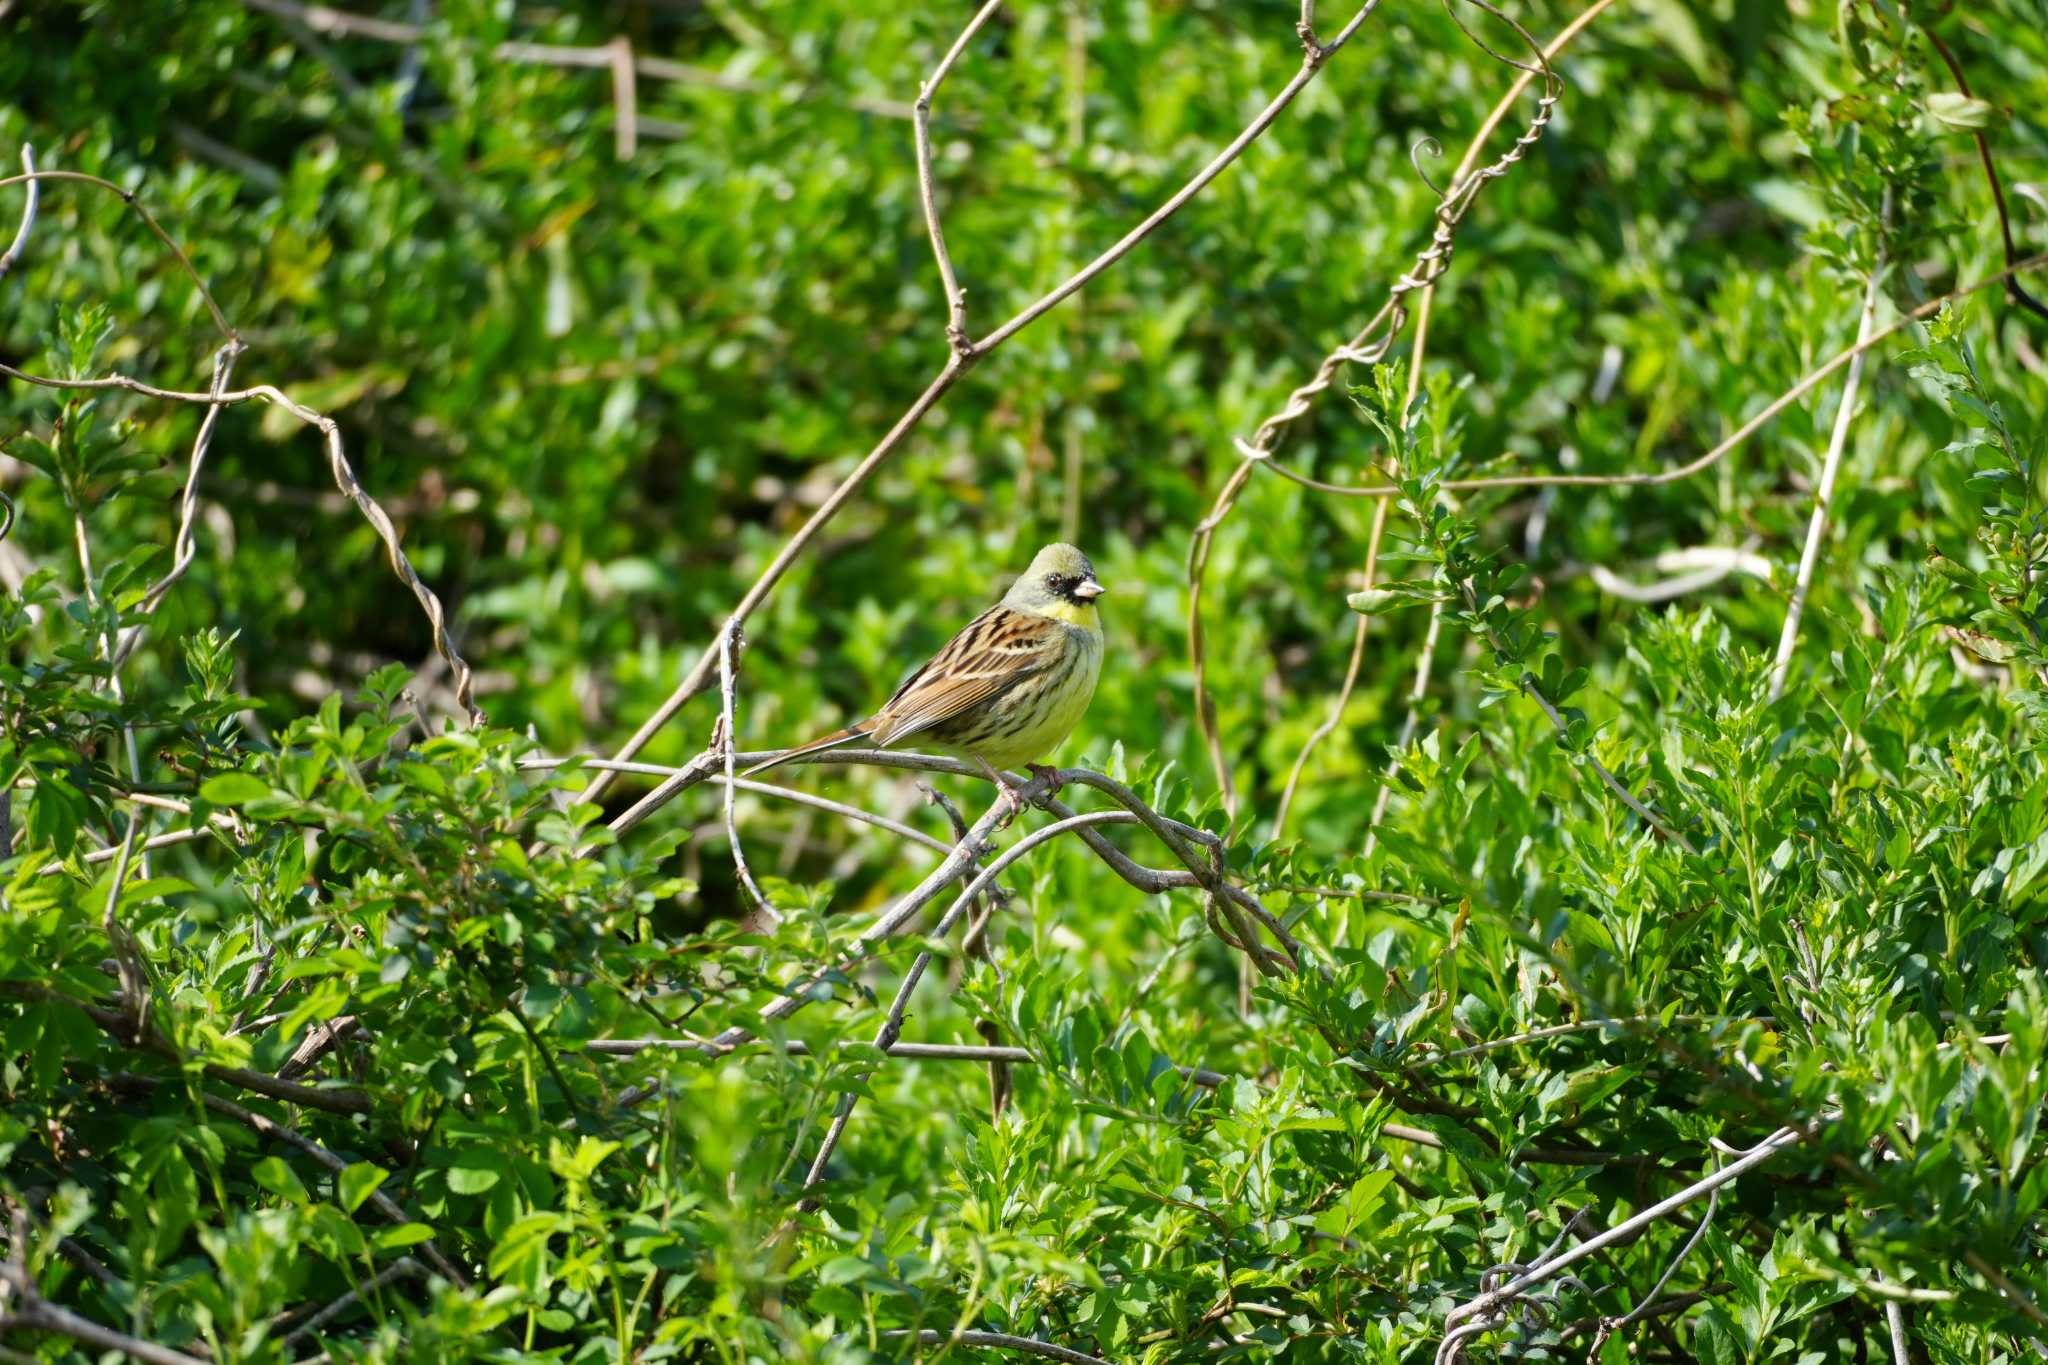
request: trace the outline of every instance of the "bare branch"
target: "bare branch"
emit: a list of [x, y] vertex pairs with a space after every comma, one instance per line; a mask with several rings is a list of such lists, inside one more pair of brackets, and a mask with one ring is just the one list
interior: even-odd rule
[[[881, 1050], [889, 1057], [910, 1060], [957, 1061], [980, 1063], [998, 1062], [1029, 1065], [1037, 1063], [1037, 1057], [1025, 1048], [1010, 1046], [923, 1043], [896, 1041]], [[711, 1055], [727, 1055], [755, 1040], [724, 1046], [715, 1040], [685, 1037], [677, 1039], [662, 1038], [598, 1040], [585, 1045], [584, 1051], [601, 1056], [633, 1056], [645, 1051], [696, 1051]], [[1201, 1068], [1176, 1066], [1176, 1072], [1198, 1085], [1211, 1089], [1230, 1079], [1221, 1073]], [[799, 1039], [766, 1044], [780, 1048], [785, 1054], [797, 1056], [816, 1055], [811, 1047]]]
[[1091, 262], [975, 344], [981, 353], [995, 348], [1111, 267], [1190, 201], [1272, 125], [1333, 54], [1344, 46], [1376, 8], [1379, 0], [1366, 0], [1333, 40], [1304, 55], [1300, 70], [1243, 131], [1167, 201]]
[[[2000, 228], [2004, 259], [2009, 266], [2014, 263], [2017, 253], [2013, 231], [2001, 180], [1991, 153], [1988, 138], [1982, 129], [1971, 129], [1992, 197]], [[1957, 84], [1958, 92], [1968, 99], [1973, 94], [1963, 69], [1953, 51], [1931, 24], [1919, 27], [1948, 67]], [[2042, 318], [2048, 318], [2048, 307], [2021, 288], [2016, 279], [2007, 279], [2007, 299]]]
[[17, 1204], [11, 1208], [11, 1243], [6, 1261], [0, 1263], [0, 1332], [35, 1331], [64, 1335], [106, 1351], [117, 1351], [151, 1365], [205, 1365], [204, 1360], [102, 1326], [44, 1299], [27, 1266], [28, 1213]]
[[282, 1345], [288, 1350], [313, 1334], [367, 1296], [375, 1293], [402, 1279], [425, 1275], [425, 1268], [410, 1257], [404, 1257], [388, 1266], [357, 1289], [353, 1289], [322, 1308], [283, 1338]]
[[630, 39], [623, 34], [614, 37], [605, 50], [609, 56], [613, 87], [615, 131], [615, 155], [619, 161], [631, 160], [637, 149], [640, 126], [637, 104], [636, 65]]
[[[24, 254], [37, 217], [40, 200], [40, 182], [32, 177], [28, 182], [22, 217], [14, 238], [4, 253], [0, 253], [0, 278], [4, 278], [7, 273]], [[24, 143], [21, 152], [21, 159], [25, 175], [33, 177], [36, 172], [32, 145]]]
[[[2048, 1313], [2044, 1313], [2027, 1292], [1991, 1263], [1975, 1248], [1964, 1250], [1963, 1260], [1986, 1280], [2026, 1319], [2038, 1329], [2048, 1329]], [[2040, 1332], [2036, 1331], [2036, 1340], [2041, 1339]]]
[[754, 906], [742, 922], [743, 929], [749, 933], [771, 934], [782, 919], [761, 891], [749, 869], [734, 813], [734, 801], [736, 777], [734, 751], [736, 685], [734, 655], [740, 643], [740, 624], [734, 619], [720, 634], [720, 674], [722, 709], [712, 746], [723, 755], [724, 778], [722, 803], [724, 823], [737, 879]]
[[0, 179], [0, 188], [26, 183], [32, 185], [42, 181], [61, 181], [87, 184], [114, 194], [135, 211], [163, 247], [175, 258], [185, 275], [190, 279], [224, 339], [238, 342], [239, 336], [230, 325], [208, 287], [185, 251], [166, 231], [137, 195], [106, 179], [86, 173], [70, 171], [40, 170]]
[[[1299, 72], [1249, 125], [1175, 194], [1107, 250], [989, 334], [972, 344], [977, 358], [997, 348], [1115, 264], [1179, 210], [1265, 132], [1335, 52], [1344, 45], [1376, 8], [1379, 0], [1366, 0], [1334, 40], [1305, 56]], [[956, 351], [913, 404], [781, 549], [734, 608], [732, 617], [744, 623], [767, 597], [814, 538], [923, 419], [966, 370], [962, 355]], [[683, 705], [709, 687], [716, 659], [715, 640], [671, 694], [612, 757], [620, 761], [632, 759]], [[602, 774], [585, 795], [594, 801], [610, 784]]]
[[1647, 1317], [1658, 1309], [1664, 1289], [1703, 1239], [1710, 1228], [1718, 1207], [1720, 1188], [1716, 1187], [1710, 1193], [1707, 1207], [1697, 1225], [1687, 1238], [1663, 1273], [1634, 1309], [1621, 1316], [1601, 1319], [1587, 1357], [1589, 1362], [1597, 1362], [1602, 1345], [1615, 1332]]
[[[1441, 636], [1444, 603], [1437, 600], [1431, 604], [1430, 616], [1422, 645], [1418, 653], [1413, 679], [1409, 690], [1403, 724], [1396, 745], [1397, 751], [1405, 751], [1413, 741], [1420, 724], [1422, 701], [1426, 695], [1436, 652]], [[1377, 845], [1377, 829], [1384, 816], [1392, 795], [1393, 783], [1382, 781], [1376, 794], [1365, 841], [1365, 855], [1370, 858]], [[1399, 759], [1390, 759], [1387, 771], [1389, 776], [1393, 775]]]
[[[1095, 812], [1066, 819], [1032, 832], [998, 856], [960, 892], [930, 934], [932, 938], [942, 939], [1001, 871], [1038, 846], [1072, 829], [1131, 818], [1122, 812]], [[904, 978], [873, 1041], [873, 1046], [886, 1052], [899, 1037], [910, 998], [934, 957], [932, 949], [920, 951]], [[809, 1190], [821, 1182], [825, 1168], [845, 1130], [859, 1094], [849, 1088], [841, 1097], [831, 1124], [806, 1175], [802, 1188]], [[972, 836], [972, 829], [962, 841], [963, 847]]]
[[971, 358], [976, 348], [966, 329], [965, 295], [959, 284], [947, 249], [937, 206], [930, 133], [931, 101], [948, 73], [977, 32], [1002, 4], [1002, 0], [988, 0], [979, 8], [921, 88], [913, 108], [916, 158], [921, 200], [928, 231], [948, 309], [947, 340], [954, 354], [964, 359]]
[[130, 810], [103, 909], [102, 930], [114, 952], [131, 1039], [140, 1039], [147, 1029], [149, 997], [146, 978], [135, 943], [118, 918], [120, 895], [144, 817], [143, 812]]
[[1885, 1313], [1892, 1356], [1894, 1365], [1912, 1365], [1912, 1360], [1903, 1305], [1895, 1300], [1885, 1302]]
[[[1861, 350], [1851, 359], [1815, 494], [1815, 501], [1771, 676], [1769, 696], [1773, 701], [1784, 695], [1805, 604], [1809, 592], [1827, 526], [1830, 505], [1861, 383], [1865, 354]], [[1867, 342], [1875, 327], [1880, 282], [1885, 271], [1886, 251], [1882, 233], [1890, 222], [1893, 194], [1890, 184], [1885, 187], [1879, 221], [1879, 236], [1864, 293], [1857, 333], [1858, 344]]]
[[1079, 1365], [1110, 1365], [1107, 1361], [1043, 1340], [991, 1332], [962, 1330], [947, 1332], [930, 1329], [900, 1329], [883, 1331], [880, 1335], [885, 1339], [914, 1339], [921, 1345], [942, 1345], [953, 1344], [1011, 1350]]
[[[242, 1123], [256, 1132], [294, 1147], [337, 1175], [346, 1170], [348, 1163], [319, 1143], [264, 1115], [202, 1090], [199, 1095], [206, 1107]], [[468, 1280], [441, 1251], [433, 1239], [419, 1243], [421, 1253], [432, 1262], [437, 1270], [459, 1287], [467, 1287]], [[379, 1189], [371, 1191], [367, 1199], [390, 1223], [399, 1224], [415, 1221], [388, 1195]]]
[[[1436, 279], [1448, 269], [1455, 232], [1478, 190], [1489, 179], [1502, 177], [1542, 135], [1563, 88], [1550, 69], [1549, 56], [1520, 25], [1482, 0], [1469, 0], [1509, 25], [1536, 52], [1537, 66], [1513, 63], [1464, 30], [1483, 51], [1525, 73], [1512, 92], [1517, 95], [1539, 71], [1545, 82], [1545, 94], [1528, 129], [1511, 150], [1488, 169], [1475, 174], [1471, 171], [1490, 126], [1471, 144], [1449, 188], [1439, 192], [1438, 224], [1430, 248], [1419, 257], [1416, 269], [1396, 283], [1387, 300], [1396, 309], [1385, 340], [1389, 344], [1400, 329], [1404, 294], [1419, 286], [1429, 299]], [[1373, 617], [1360, 612], [1353, 623], [1353, 645], [1343, 680], [1322, 723], [1305, 740], [1293, 764], [1274, 819], [1274, 838], [1282, 835], [1303, 770], [1318, 747], [1341, 723], [1357, 685]], [[1414, 351], [1409, 362], [1404, 410], [1414, 407], [1421, 388], [1429, 316], [1426, 306], [1418, 317]], [[1369, 591], [1376, 585], [1378, 561], [1390, 505], [1384, 500], [1376, 504], [1368, 536], [1363, 587]], [[1400, 472], [1391, 458], [1386, 467], [1390, 477]], [[1411, 163], [1424, 181], [1419, 161], [1411, 154]], [[1455, 5], [1446, 0], [1446, 8], [1456, 18]]]
[[[71, 380], [32, 375], [0, 363], [0, 375], [58, 390], [124, 390], [155, 398], [219, 406], [260, 400], [279, 407], [323, 433], [331, 474], [341, 492], [352, 501], [383, 543], [391, 569], [409, 588], [429, 620], [435, 649], [455, 677], [455, 696], [473, 724], [482, 724], [485, 715], [474, 702], [472, 669], [458, 653], [447, 631], [445, 613], [438, 597], [419, 576], [402, 549], [398, 533], [381, 506], [360, 485], [349, 462], [338, 422], [305, 406], [268, 384], [217, 393], [201, 393], [164, 389], [118, 374], [89, 379]], [[93, 177], [73, 177], [107, 185]]]
[[1674, 575], [1648, 584], [1633, 582], [1599, 564], [1587, 565], [1586, 574], [1601, 591], [1624, 600], [1644, 604], [1655, 604], [1676, 599], [1715, 585], [1736, 572], [1768, 581], [1774, 572], [1772, 563], [1753, 549], [1758, 542], [1753, 537], [1741, 547], [1702, 546], [1663, 552], [1651, 561], [1653, 569]]
[[[284, 1081], [260, 1071], [202, 1062], [203, 1073], [221, 1083], [287, 1103], [344, 1115], [366, 1114], [373, 1108], [366, 1092], [350, 1087], [318, 1087]], [[46, 1000], [78, 1010], [107, 1033], [138, 1050], [182, 1066], [194, 1059], [160, 1034], [146, 1031], [139, 1039], [133, 1035], [130, 1018], [123, 1012], [71, 998], [36, 982], [0, 981], [0, 993], [26, 999]]]
[[[1206, 688], [1206, 641], [1200, 605], [1215, 532], [1231, 513], [1254, 465], [1265, 464], [1303, 482], [1271, 457], [1285, 428], [1305, 414], [1346, 364], [1375, 364], [1385, 358], [1406, 323], [1405, 295], [1422, 289], [1424, 301], [1409, 381], [1409, 403], [1418, 389], [1430, 298], [1437, 278], [1448, 269], [1457, 229], [1485, 183], [1506, 175], [1547, 128], [1562, 88], [1549, 67], [1549, 60], [1611, 0], [1600, 0], [1545, 48], [1538, 48], [1525, 31], [1481, 0], [1469, 0], [1508, 22], [1538, 53], [1538, 67], [1509, 62], [1523, 73], [1489, 116], [1470, 145], [1449, 187], [1441, 193], [1431, 243], [1418, 255], [1414, 267], [1391, 287], [1383, 307], [1351, 339], [1328, 354], [1310, 379], [1290, 393], [1282, 408], [1262, 422], [1249, 441], [1239, 438], [1234, 444], [1243, 461], [1221, 490], [1208, 516], [1197, 526], [1189, 547], [1187, 629], [1196, 703], [1195, 714], [1227, 811], [1235, 818], [1237, 803], [1234, 779], [1225, 760], [1213, 702]], [[1371, 618], [1361, 615], [1354, 625], [1352, 651], [1341, 690], [1325, 720], [1304, 745], [1294, 765], [1275, 820], [1276, 837], [1284, 827], [1294, 791], [1310, 754], [1340, 721], [1362, 666]], [[1536, 115], [1512, 148], [1483, 170], [1476, 169], [1482, 146], [1539, 71], [1546, 84]], [[1365, 586], [1372, 587], [1387, 514], [1376, 510], [1368, 540]]]
[[[735, 776], [730, 785], [738, 791], [785, 800], [885, 830], [943, 855], [950, 851], [951, 845], [902, 822], [847, 804], [795, 789]], [[576, 760], [531, 759], [522, 761], [519, 767], [530, 770], [554, 768], [571, 761], [588, 769], [674, 778], [682, 770], [670, 766], [629, 762], [617, 763], [601, 759], [584, 758]], [[727, 780], [723, 775], [712, 774], [702, 780], [722, 785]]]
[[[896, 101], [856, 96], [839, 96], [809, 87], [793, 87], [735, 76], [665, 58], [638, 56], [631, 59], [636, 75], [738, 94], [774, 96], [796, 102], [831, 97], [853, 111], [907, 121], [913, 117], [911, 107]], [[301, 24], [319, 34], [341, 34], [410, 47], [426, 34], [420, 25], [349, 13], [321, 5], [301, 5], [288, 0], [244, 0], [246, 7]], [[506, 41], [489, 50], [500, 61], [592, 69], [613, 67], [618, 59], [612, 46], [582, 47]], [[675, 137], [684, 135], [676, 124], [638, 117], [638, 131], [652, 136]]]
[[[117, 1351], [133, 1359], [156, 1365], [209, 1365], [203, 1358], [190, 1355], [107, 1328], [37, 1296], [20, 1310], [0, 1313], [0, 1334], [15, 1331], [34, 1331], [64, 1335], [104, 1351]], [[16, 1357], [27, 1361], [31, 1357]]]
[[[1647, 824], [1662, 833], [1689, 854], [1698, 852], [1689, 840], [1675, 828], [1661, 818], [1631, 792], [1589, 749], [1583, 755], [1585, 761], [1592, 767], [1603, 783], [1619, 800]], [[1569, 734], [1569, 728], [1556, 707], [1543, 693], [1532, 676], [1525, 674], [1522, 679], [1523, 691], [1538, 703], [1561, 739]]]
[[1501, 1309], [1533, 1287], [1560, 1274], [1566, 1268], [1608, 1246], [1621, 1242], [1676, 1210], [1714, 1191], [1774, 1157], [1777, 1153], [1812, 1136], [1817, 1127], [1783, 1127], [1736, 1160], [1608, 1230], [1561, 1253], [1553, 1250], [1505, 1283], [1450, 1311], [1445, 1321], [1446, 1336], [1436, 1356], [1438, 1365], [1454, 1365], [1462, 1359], [1464, 1339], [1490, 1329], [1505, 1320]]
[[[198, 507], [198, 490], [201, 473], [222, 406], [218, 400], [227, 390], [237, 358], [246, 348], [242, 342], [231, 338], [215, 352], [208, 403], [202, 416], [189, 460], [187, 474], [180, 496], [180, 522], [174, 540], [174, 563], [164, 576], [150, 587], [139, 605], [141, 612], [152, 615], [190, 566], [196, 551], [194, 528]], [[113, 655], [112, 665], [117, 671], [141, 641], [143, 631], [139, 623], [124, 633]]]
[[[1684, 464], [1652, 473], [1588, 474], [1550, 472], [1451, 479], [1437, 485], [1441, 490], [1453, 492], [1534, 487], [1632, 487], [1657, 486], [1683, 481], [1706, 470], [1746, 443], [1755, 433], [1853, 359], [1916, 324], [1934, 316], [1951, 303], [2048, 264], [2048, 253], [2041, 253], [1924, 302], [1812, 370], [1707, 452]], [[1283, 468], [1277, 461], [1266, 459], [1255, 462], [1309, 488], [1350, 498], [1398, 498], [1403, 490], [1391, 485], [1348, 486], [1325, 483]]]

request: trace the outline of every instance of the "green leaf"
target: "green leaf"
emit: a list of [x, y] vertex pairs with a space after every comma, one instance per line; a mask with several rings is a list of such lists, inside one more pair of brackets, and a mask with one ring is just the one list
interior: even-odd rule
[[219, 806], [237, 806], [263, 800], [272, 795], [270, 787], [252, 775], [240, 772], [228, 772], [209, 778], [200, 786], [200, 794], [206, 801]]
[[251, 1168], [251, 1178], [262, 1188], [285, 1199], [293, 1204], [304, 1205], [311, 1202], [310, 1194], [295, 1172], [280, 1158], [273, 1156], [260, 1159]]
[[366, 1161], [349, 1164], [337, 1177], [337, 1190], [342, 1209], [354, 1214], [387, 1178], [388, 1172]]
[[448, 1188], [455, 1193], [465, 1195], [482, 1194], [497, 1185], [507, 1172], [508, 1168], [504, 1155], [492, 1149], [474, 1147], [463, 1150], [449, 1165], [447, 1175]]

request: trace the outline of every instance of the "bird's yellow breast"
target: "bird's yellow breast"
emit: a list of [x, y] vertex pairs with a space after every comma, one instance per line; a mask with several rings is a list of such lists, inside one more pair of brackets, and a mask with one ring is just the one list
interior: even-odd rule
[[[997, 768], [1012, 768], [1046, 757], [1068, 737], [1087, 710], [1100, 673], [1104, 641], [1099, 629], [1076, 625], [1065, 632], [1066, 640], [1059, 660], [1003, 695], [1000, 699], [935, 738], [961, 751], [975, 753]], [[1093, 625], [1094, 610], [1086, 610]]]

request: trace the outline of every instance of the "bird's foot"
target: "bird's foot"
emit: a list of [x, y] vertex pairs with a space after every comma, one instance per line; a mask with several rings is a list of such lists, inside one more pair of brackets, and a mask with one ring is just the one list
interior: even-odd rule
[[998, 773], [997, 784], [1001, 794], [1000, 799], [1005, 808], [997, 829], [1007, 829], [1010, 824], [1030, 806], [1030, 801], [1022, 789]]
[[1055, 796], [1060, 792], [1064, 784], [1058, 768], [1047, 764], [1031, 763], [1024, 766], [1034, 780], [1042, 781], [1047, 784], [1044, 795], [1048, 798]]
[[1029, 806], [1030, 801], [1019, 787], [978, 753], [970, 753], [968, 757], [998, 789], [1000, 794], [999, 800], [1004, 809], [997, 828], [1005, 829]]

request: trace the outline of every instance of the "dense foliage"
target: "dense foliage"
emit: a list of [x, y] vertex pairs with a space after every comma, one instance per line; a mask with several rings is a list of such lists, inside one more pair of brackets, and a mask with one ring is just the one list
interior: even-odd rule
[[[1993, 278], [2048, 242], [2048, 5], [1619, 0], [1560, 51], [1556, 117], [1464, 214], [1448, 272], [1379, 362], [1345, 365], [1263, 461], [1338, 487], [1396, 484], [1386, 504], [1246, 468], [1238, 445], [1414, 270], [1465, 142], [1514, 81], [1528, 44], [1480, 7], [1386, 0], [1239, 161], [1084, 291], [978, 361], [804, 550], [747, 623], [734, 691], [737, 746], [765, 750], [863, 715], [1049, 539], [1078, 540], [1107, 581], [1108, 662], [1060, 803], [1154, 819], [1045, 841], [997, 874], [977, 946], [933, 935], [958, 879], [899, 937], [857, 941], [959, 842], [919, 777], [974, 819], [991, 800], [979, 778], [858, 765], [784, 769], [771, 780], [884, 817], [880, 825], [753, 791], [703, 782], [612, 833], [654, 780], [541, 761], [614, 752], [699, 661], [750, 584], [947, 361], [947, 306], [925, 235], [908, 106], [973, 7], [727, 0], [366, 3], [369, 29], [275, 0], [0, 0], [0, 149], [131, 190], [247, 343], [232, 373], [326, 415], [476, 669], [477, 726], [372, 526], [336, 487], [322, 433], [260, 397], [220, 409], [117, 390], [0, 381], [0, 639], [0, 1351], [9, 1359], [385, 1360], [885, 1360], [1014, 1352], [995, 1333], [1113, 1360], [1428, 1361], [1459, 1324], [1470, 1359], [2017, 1362], [2048, 1341], [2048, 992], [2047, 314]], [[933, 103], [936, 195], [978, 337], [1105, 249], [1243, 128], [1303, 63], [1293, 0], [1008, 5], [971, 40]], [[119, 195], [51, 178], [21, 258], [0, 280], [0, 363], [36, 376], [206, 390], [223, 337], [191, 273]], [[1773, 1154], [1506, 1303], [1471, 1304], [1544, 1254], [1638, 1215], [1775, 1137]], [[927, 950], [903, 1040], [1025, 1050], [1005, 1063], [881, 1054], [898, 985]], [[719, 743], [716, 676], [638, 757], [673, 766]], [[1782, 690], [1773, 667], [1820, 487], [1829, 513]], [[1856, 341], [1870, 289], [1878, 338], [1716, 458], [1680, 472]], [[599, 48], [616, 38], [683, 69], [615, 72], [500, 43]], [[172, 574], [193, 443], [204, 440], [189, 567]], [[1537, 117], [1537, 79], [1474, 160], [1488, 165]], [[1668, 481], [1487, 486], [1486, 477], [1556, 471]], [[1546, 2], [1507, 11], [1543, 42], [1580, 14]], [[734, 846], [777, 913], [751, 913]]]

